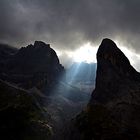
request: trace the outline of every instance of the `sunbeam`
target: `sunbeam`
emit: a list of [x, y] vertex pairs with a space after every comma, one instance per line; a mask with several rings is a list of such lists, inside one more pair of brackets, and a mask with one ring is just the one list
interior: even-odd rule
[[93, 47], [90, 42], [89, 42], [85, 44], [73, 52], [69, 52], [69, 56], [71, 56], [75, 63], [76, 62], [84, 62], [89, 63], [96, 62], [96, 57], [97, 47]]

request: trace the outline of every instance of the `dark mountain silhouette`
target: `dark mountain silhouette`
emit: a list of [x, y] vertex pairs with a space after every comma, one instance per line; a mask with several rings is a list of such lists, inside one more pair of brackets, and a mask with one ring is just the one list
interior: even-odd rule
[[[37, 87], [40, 89], [45, 90], [45, 85], [49, 85], [46, 87], [52, 86], [61, 75], [64, 71], [64, 67], [59, 63], [59, 60], [55, 52], [51, 47], [50, 49], [50, 45], [40, 41], [35, 41], [34, 45], [29, 45], [20, 49], [14, 54], [10, 55], [4, 62], [3, 60], [3, 66], [0, 67], [1, 73], [0, 78], [9, 82], [15, 83], [22, 87], [27, 88]], [[0, 51], [1, 53], [1, 49]]]
[[68, 129], [71, 129], [71, 131], [65, 129], [65, 133], [64, 138], [65, 140], [69, 139], [74, 140], [76, 139], [81, 140], [93, 140], [91, 139], [98, 140], [136, 140], [140, 139], [140, 74], [131, 66], [129, 61], [124, 54], [116, 45], [112, 40], [108, 39], [104, 39], [99, 47], [97, 54], [97, 67], [96, 86], [89, 103], [87, 107], [83, 112], [79, 114], [73, 122]]
[[37, 73], [45, 73], [52, 74], [49, 72], [52, 72], [54, 74], [55, 78], [62, 69], [63, 71], [63, 68], [61, 64], [60, 66], [59, 60], [55, 52], [51, 47], [50, 49], [50, 45], [40, 41], [35, 41], [34, 45], [29, 45], [26, 47], [21, 48], [13, 57], [10, 63], [11, 65], [7, 67], [10, 69], [10, 73], [30, 74]]
[[34, 44], [20, 49], [15, 49], [7, 47], [0, 48], [0, 111], [0, 139], [4, 138], [10, 140], [16, 139], [25, 140], [29, 139], [40, 140], [47, 140], [53, 136], [54, 139], [57, 139], [56, 135], [59, 130], [64, 126], [66, 122], [70, 120], [79, 113], [82, 109], [87, 104], [89, 100], [90, 94], [79, 90], [78, 88], [72, 86], [65, 81], [65, 69], [60, 63], [56, 53], [50, 46], [50, 45], [40, 41], [36, 41]]

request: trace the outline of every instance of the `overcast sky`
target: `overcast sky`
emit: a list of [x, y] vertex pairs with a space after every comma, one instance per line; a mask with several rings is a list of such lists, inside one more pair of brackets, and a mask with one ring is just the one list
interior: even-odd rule
[[[98, 46], [103, 38], [107, 37], [117, 41], [131, 51], [137, 54], [136, 59], [133, 55], [134, 63], [138, 69], [139, 62], [140, 44], [139, 46], [140, 34], [140, 0], [0, 0], [0, 42], [7, 43], [19, 47], [25, 46], [32, 43], [36, 40], [41, 40], [51, 44], [52, 47], [57, 50], [65, 53], [62, 53], [61, 58], [66, 57], [65, 52], [72, 51], [89, 42], [94, 46]], [[65, 59], [67, 61], [71, 60]]]

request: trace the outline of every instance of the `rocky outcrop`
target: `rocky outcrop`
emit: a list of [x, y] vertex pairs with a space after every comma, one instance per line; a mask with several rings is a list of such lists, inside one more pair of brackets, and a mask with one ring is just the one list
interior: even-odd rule
[[34, 45], [29, 45], [18, 50], [16, 54], [11, 55], [9, 59], [5, 60], [3, 63], [3, 67], [0, 68], [1, 70], [0, 77], [2, 80], [18, 84], [18, 86], [28, 89], [34, 87], [38, 87], [36, 88], [43, 90], [41, 91], [46, 90], [46, 84], [48, 88], [54, 84], [64, 72], [64, 68], [60, 63], [56, 53], [51, 47], [50, 49], [50, 45], [40, 41], [35, 41]]
[[10, 66], [8, 66], [10, 69], [10, 73], [30, 74], [35, 73], [50, 73], [50, 71], [56, 72], [53, 74], [57, 75], [56, 73], [62, 69], [62, 67], [59, 62], [59, 60], [56, 53], [55, 52], [51, 47], [50, 49], [50, 44], [46, 44], [43, 42], [39, 41], [35, 41], [34, 45], [29, 45], [26, 47], [21, 48], [14, 56]]
[[136, 140], [140, 139], [140, 75], [131, 65], [129, 61], [122, 51], [120, 50], [112, 40], [108, 39], [104, 39], [99, 47], [97, 54], [97, 67], [96, 86], [94, 91], [93, 91], [91, 99], [86, 109], [80, 114], [76, 118], [73, 122], [73, 125], [70, 124], [71, 131], [64, 136], [64, 139], [71, 139], [76, 140], [74, 139], [85, 140], [93, 140], [91, 139], [98, 140]]
[[[92, 95], [93, 96], [91, 100], [94, 100], [100, 102], [104, 102], [104, 103], [113, 99], [117, 99], [118, 96], [122, 96], [122, 94], [125, 93], [119, 90], [124, 86], [129, 87], [128, 85], [131, 84], [132, 86], [133, 82], [138, 83], [140, 82], [140, 74], [131, 66], [129, 61], [122, 51], [118, 48], [114, 42], [108, 39], [104, 39], [99, 47], [97, 54], [97, 63], [98, 61], [97, 68], [96, 87]], [[91, 103], [93, 102], [95, 101], [91, 101]]]

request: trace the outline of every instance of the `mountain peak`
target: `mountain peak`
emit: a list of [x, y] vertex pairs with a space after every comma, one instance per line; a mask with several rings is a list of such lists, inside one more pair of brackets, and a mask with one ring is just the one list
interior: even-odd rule
[[[136, 71], [131, 65], [128, 59], [125, 55], [117, 46], [112, 40], [106, 38], [101, 42], [101, 46], [100, 44], [97, 54], [98, 67], [97, 76], [99, 72], [104, 73], [106, 72], [104, 71], [110, 71], [110, 70], [117, 73], [117, 74], [122, 76], [125, 77], [125, 76], [135, 80], [136, 80], [140, 79], [137, 77], [138, 73]], [[111, 74], [112, 73], [108, 74], [111, 75]], [[99, 75], [101, 75], [100, 73]]]
[[125, 68], [127, 65], [127, 69], [130, 65], [130, 63], [126, 56], [124, 54], [117, 46], [112, 40], [108, 39], [103, 39], [103, 40], [100, 46], [99, 47], [97, 55], [97, 59], [99, 62], [104, 60], [105, 61], [109, 62], [113, 65], [117, 67], [125, 65]]
[[115, 42], [108, 38], [104, 38], [101, 43], [101, 44], [105, 44], [103, 45], [107, 44], [105, 45], [111, 44], [115, 46], [116, 46]]
[[34, 47], [49, 47], [50, 49], [50, 44], [47, 44], [42, 41], [35, 41], [34, 43]]
[[[111, 94], [117, 92], [120, 85], [116, 83], [122, 83], [122, 81], [126, 81], [127, 78], [127, 81], [140, 81], [140, 75], [131, 65], [128, 59], [124, 54], [117, 46], [112, 40], [108, 39], [103, 39], [97, 53], [97, 65], [96, 82], [96, 86], [95, 90], [92, 95], [93, 95], [93, 100], [100, 101], [98, 100], [105, 102], [113, 98], [114, 98], [114, 94]], [[96, 92], [98, 89], [98, 95]], [[106, 94], [101, 94], [104, 92]]]
[[[140, 74], [131, 66], [129, 61], [122, 51], [121, 51], [113, 41], [109, 39], [104, 39], [99, 47], [97, 54], [97, 66], [96, 81], [96, 85], [89, 103], [86, 109], [80, 114], [76, 117], [71, 133], [68, 137], [71, 139], [80, 139], [84, 137], [84, 139], [107, 140], [115, 140], [113, 139], [120, 140], [124, 139], [127, 140], [135, 140], [140, 139], [140, 101]], [[74, 131], [77, 134], [73, 134]]]

